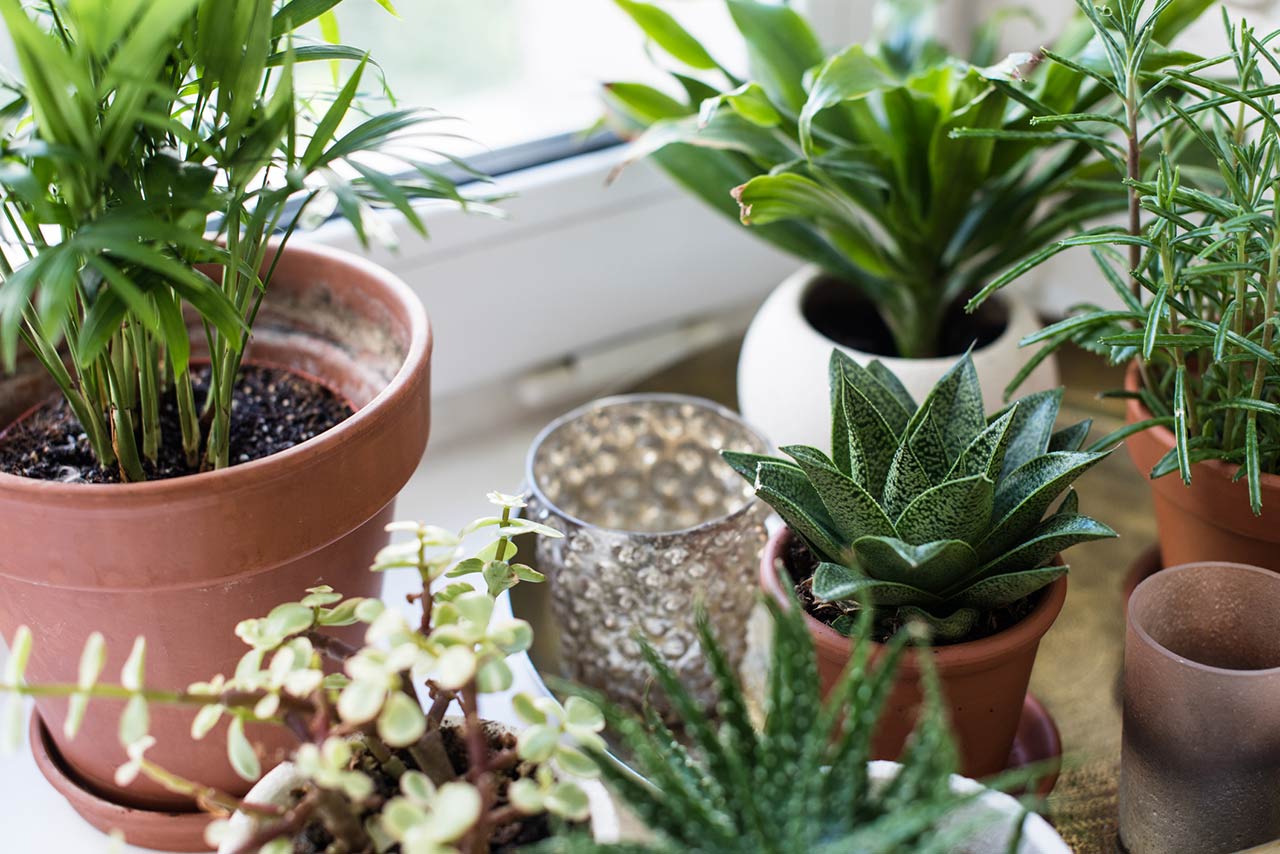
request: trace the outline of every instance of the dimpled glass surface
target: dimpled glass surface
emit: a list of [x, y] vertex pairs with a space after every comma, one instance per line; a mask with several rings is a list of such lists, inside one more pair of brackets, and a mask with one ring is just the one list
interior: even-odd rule
[[550, 429], [530, 453], [530, 474], [534, 487], [529, 510], [533, 518], [565, 533], [564, 539], [539, 538], [537, 565], [550, 576], [552, 607], [558, 626], [562, 658], [569, 678], [608, 693], [615, 700], [638, 707], [648, 696], [651, 679], [633, 635], [645, 636], [701, 700], [711, 703], [714, 694], [695, 634], [695, 603], [702, 602], [736, 666], [745, 646], [745, 623], [757, 596], [756, 569], [767, 534], [763, 523], [769, 510], [718, 456], [722, 448], [766, 453], [768, 445], [727, 410], [694, 399], [638, 395], [602, 401], [571, 415]]

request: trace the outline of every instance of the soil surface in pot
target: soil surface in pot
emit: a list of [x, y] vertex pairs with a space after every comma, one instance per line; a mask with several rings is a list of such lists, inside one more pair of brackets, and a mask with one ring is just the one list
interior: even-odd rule
[[[231, 426], [230, 459], [233, 466], [275, 454], [314, 437], [339, 424], [354, 413], [350, 405], [330, 389], [310, 379], [279, 368], [245, 365], [234, 392]], [[98, 467], [85, 433], [63, 398], [59, 396], [0, 434], [0, 472], [40, 480], [93, 483], [119, 483], [119, 470]], [[157, 463], [143, 462], [149, 480], [163, 480], [197, 473], [186, 462], [180, 443], [181, 430], [175, 395], [166, 392], [161, 401], [160, 418], [163, 440]], [[197, 406], [201, 406], [208, 386], [209, 369], [206, 365], [192, 370]]]
[[[792, 536], [788, 542], [784, 556], [784, 564], [794, 584], [798, 599], [808, 614], [845, 635], [841, 625], [848, 623], [847, 617], [856, 615], [858, 608], [856, 603], [831, 603], [817, 600], [812, 588], [813, 574], [818, 564], [816, 557], [798, 537]], [[982, 613], [975, 628], [965, 637], [952, 641], [935, 641], [938, 646], [970, 642], [997, 634], [1013, 626], [1030, 614], [1043, 594], [1042, 590], [1011, 605]], [[905, 623], [893, 612], [877, 620], [872, 639], [881, 643], [887, 642]]]
[[[550, 822], [546, 813], [503, 825], [496, 829], [490, 840], [491, 854], [513, 854], [523, 847], [548, 839], [551, 835]], [[323, 854], [335, 840], [318, 822], [308, 825], [294, 840], [294, 854]], [[453, 767], [461, 777], [469, 767], [467, 748], [460, 729], [445, 727], [441, 732], [445, 750]], [[499, 780], [495, 810], [509, 805], [507, 790], [512, 782], [531, 773], [530, 766], [523, 763], [495, 773]], [[363, 768], [374, 782], [377, 796], [387, 801], [400, 793], [397, 781], [379, 768]], [[491, 730], [487, 733], [491, 752], [512, 751], [516, 749], [516, 736], [509, 732]], [[398, 756], [411, 768], [415, 766], [406, 753], [398, 752]], [[293, 793], [294, 800], [301, 800], [305, 792], [300, 789]], [[399, 852], [401, 846], [395, 845], [388, 851]]]
[[[832, 277], [823, 277], [810, 286], [803, 301], [802, 311], [809, 324], [825, 337], [842, 346], [878, 356], [895, 357], [899, 355], [890, 332], [874, 305], [860, 296], [853, 286]], [[989, 300], [973, 315], [963, 310], [964, 299], [952, 305], [943, 321], [937, 357], [959, 356], [972, 345], [976, 350], [989, 345], [1002, 335], [1008, 325], [1008, 311], [998, 301]]]

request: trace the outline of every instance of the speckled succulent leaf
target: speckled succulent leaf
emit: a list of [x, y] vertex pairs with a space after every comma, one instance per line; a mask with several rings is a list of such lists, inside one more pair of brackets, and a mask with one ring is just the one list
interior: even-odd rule
[[[846, 412], [846, 407], [852, 399], [843, 394], [844, 381], [838, 380], [841, 392], [835, 403], [834, 413], [838, 413], [841, 433], [834, 428], [837, 420], [833, 419], [832, 448], [833, 457], [839, 469], [850, 476], [856, 482], [863, 485], [869, 484], [870, 476], [866, 454], [859, 434], [850, 428], [850, 420]], [[875, 492], [879, 495], [879, 487]]]
[[907, 426], [908, 443], [929, 479], [931, 484], [936, 484], [950, 468], [953, 458], [949, 455], [940, 426], [932, 416], [930, 404], [925, 403]]
[[885, 483], [883, 498], [883, 504], [886, 514], [891, 518], [897, 518], [915, 498], [933, 486], [932, 480], [908, 443], [902, 443], [894, 454]]
[[760, 463], [775, 463], [783, 465], [789, 464], [785, 461], [771, 456], [751, 453], [722, 450], [720, 453], [725, 462], [747, 481], [754, 486], [757, 476], [758, 467]]
[[942, 602], [941, 598], [913, 586], [876, 579], [857, 569], [842, 564], [823, 562], [816, 568], [813, 579], [814, 594], [825, 601], [855, 600], [864, 604], [882, 606], [894, 606], [914, 603], [936, 605]]
[[1012, 435], [1005, 456], [1000, 478], [1005, 478], [1024, 464], [1047, 451], [1061, 403], [1062, 388], [1030, 394], [1019, 400], [1012, 424]]
[[912, 501], [894, 523], [898, 536], [911, 543], [922, 544], [937, 540], [951, 539], [973, 544], [989, 529], [993, 509], [995, 484], [984, 475], [975, 476], [944, 482], [923, 492]]
[[[862, 537], [854, 543], [859, 568], [879, 581], [903, 585], [941, 597], [953, 580], [978, 566], [977, 556], [972, 547], [961, 540], [939, 540], [919, 545], [913, 545], [893, 537]], [[874, 600], [884, 604], [883, 600]]]
[[1066, 566], [1051, 566], [1038, 569], [1009, 573], [986, 578], [967, 588], [952, 600], [962, 607], [973, 607], [984, 610], [997, 608], [1012, 604], [1034, 593], [1066, 574], [1068, 570]]
[[1055, 513], [1055, 515], [1065, 514], [1070, 515], [1078, 514], [1079, 508], [1079, 494], [1072, 486], [1066, 492]]
[[[867, 367], [860, 365], [847, 355], [837, 350], [833, 350], [832, 363], [838, 362], [845, 381], [856, 388], [867, 400], [873, 409], [880, 414], [895, 436], [900, 435], [915, 410], [914, 403], [903, 389], [900, 396], [899, 390], [885, 384], [878, 380]], [[886, 372], [881, 365], [881, 372]]]
[[976, 475], [984, 475], [994, 481], [999, 476], [1010, 437], [1013, 420], [1017, 407], [1008, 410], [1000, 417], [985, 427], [963, 451], [948, 474], [947, 479], [966, 477]]
[[917, 403], [896, 375], [877, 360], [872, 360], [866, 367], [867, 373], [897, 401], [902, 410], [906, 412], [908, 416], [912, 415], [918, 407]]
[[818, 494], [799, 468], [780, 462], [762, 462], [757, 465], [756, 482], [756, 494], [774, 508], [788, 525], [819, 555], [828, 555], [840, 560], [844, 550], [834, 522], [829, 515]]
[[942, 618], [924, 609], [912, 606], [904, 606], [899, 609], [899, 616], [904, 619], [921, 621], [929, 627], [932, 637], [941, 641], [947, 641], [961, 639], [968, 635], [976, 624], [979, 613], [977, 609], [969, 607], [959, 608]]
[[1051, 436], [1048, 447], [1048, 451], [1079, 451], [1083, 446], [1088, 436], [1092, 426], [1092, 419], [1087, 419], [1057, 431]]
[[865, 476], [862, 484], [872, 495], [878, 497], [882, 495], [893, 454], [899, 443], [898, 435], [862, 391], [846, 380], [842, 384], [842, 405], [849, 424], [850, 432], [856, 434], [865, 462]]
[[975, 580], [1002, 574], [1040, 568], [1049, 562], [1054, 556], [1073, 545], [1094, 540], [1116, 537], [1116, 533], [1108, 526], [1084, 515], [1058, 513], [1042, 521], [1035, 529], [1031, 536], [1021, 544], [983, 566]]
[[866, 534], [895, 535], [895, 527], [873, 496], [852, 479], [836, 469], [835, 464], [820, 451], [808, 446], [786, 446], [780, 450], [794, 458], [818, 494], [834, 525], [834, 529], [846, 543]]
[[984, 560], [990, 560], [1026, 540], [1039, 523], [1054, 500], [1077, 478], [1104, 458], [1106, 454], [1075, 452], [1052, 452], [1031, 460], [1002, 481], [997, 487], [993, 517], [997, 522], [977, 550]]
[[966, 353], [964, 357], [957, 361], [934, 387], [921, 405], [921, 409], [928, 409], [930, 417], [936, 424], [947, 452], [948, 461], [954, 461], [972, 441], [986, 426], [985, 411], [980, 384], [970, 354]]

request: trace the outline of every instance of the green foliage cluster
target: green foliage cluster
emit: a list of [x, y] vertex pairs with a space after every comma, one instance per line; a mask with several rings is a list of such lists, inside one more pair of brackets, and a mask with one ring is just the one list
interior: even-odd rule
[[[824, 702], [821, 696], [813, 641], [797, 603], [787, 607], [768, 601], [775, 631], [761, 729], [754, 726], [748, 699], [724, 651], [704, 619], [699, 622], [700, 643], [718, 686], [717, 720], [692, 697], [654, 649], [643, 647], [656, 681], [677, 710], [689, 744], [674, 735], [653, 712], [642, 721], [598, 697], [593, 698], [635, 762], [643, 781], [608, 761], [600, 761], [603, 777], [657, 836], [651, 844], [601, 845], [584, 838], [560, 837], [539, 849], [554, 854], [674, 854], [681, 851], [726, 854], [788, 854], [792, 852], [876, 852], [880, 854], [940, 854], [960, 850], [978, 820], [955, 816], [974, 796], [954, 793], [951, 783], [957, 760], [929, 656], [923, 654], [925, 702], [896, 774], [888, 783], [873, 781], [869, 764], [877, 722], [886, 709], [897, 667], [913, 632], [905, 629], [896, 635], [873, 665], [870, 618], [861, 620], [850, 666]], [[1017, 850], [1021, 830], [1010, 833], [1009, 851]]]
[[[2, 86], [8, 97], [0, 108], [0, 214], [11, 251], [0, 257], [0, 352], [9, 370], [24, 343], [55, 379], [103, 467], [118, 467], [124, 481], [142, 480], [163, 443], [180, 443], [191, 469], [227, 467], [232, 391], [258, 309], [275, 269], [269, 238], [278, 233], [282, 250], [303, 217], [333, 207], [366, 239], [373, 208], [395, 207], [421, 232], [424, 225], [411, 203], [424, 198], [462, 203], [454, 184], [421, 158], [430, 152], [422, 137], [438, 116], [413, 108], [366, 115], [360, 100], [375, 67], [364, 52], [336, 43], [310, 41], [298, 32], [312, 20], [329, 21], [340, 0], [55, 0], [39, 4], [1, 0], [0, 15], [14, 43], [20, 75]], [[295, 89], [294, 72], [300, 62], [333, 63], [336, 91], [312, 98]], [[195, 400], [191, 356], [202, 349], [187, 327], [192, 313], [207, 344], [212, 381], [203, 400]], [[181, 435], [162, 435], [159, 399], [175, 395]], [[352, 69], [338, 87], [339, 65]]]
[[1172, 10], [1168, 3], [1122, 0], [1113, 11], [1092, 14], [1097, 39], [1108, 46], [1109, 65], [1089, 72], [1099, 85], [1125, 93], [1133, 143], [1126, 185], [1134, 206], [1128, 229], [1102, 227], [1054, 244], [989, 284], [982, 295], [996, 290], [1046, 260], [1074, 246], [1090, 246], [1102, 274], [1116, 294], [1119, 308], [1082, 305], [1073, 316], [1028, 338], [1024, 344], [1043, 343], [1042, 356], [1071, 341], [1107, 355], [1117, 364], [1136, 360], [1140, 365], [1139, 387], [1115, 395], [1138, 397], [1151, 417], [1122, 429], [1114, 439], [1156, 426], [1172, 429], [1175, 447], [1153, 467], [1152, 478], [1176, 471], [1190, 484], [1194, 462], [1214, 459], [1238, 466], [1238, 477], [1246, 478], [1254, 513], [1261, 513], [1261, 476], [1280, 472], [1280, 349], [1275, 332], [1280, 282], [1280, 217], [1276, 203], [1280, 174], [1280, 125], [1275, 118], [1280, 60], [1273, 46], [1278, 33], [1263, 35], [1222, 11], [1229, 51], [1154, 75], [1137, 72], [1150, 48], [1150, 34]]
[[[1101, 61], [1083, 23], [1076, 20], [1056, 48], [990, 63], [993, 25], [981, 31], [974, 63], [950, 56], [933, 38], [925, 18], [933, 13], [934, 2], [884, 2], [876, 17], [890, 24], [869, 44], [856, 44], [827, 55], [810, 25], [792, 6], [744, 0], [727, 0], [728, 10], [742, 36], [750, 64], [745, 76], [721, 63], [665, 10], [637, 0], [616, 0], [675, 67], [671, 72], [675, 95], [647, 85], [624, 82], [606, 84], [608, 100], [626, 131], [642, 129], [631, 158], [651, 155], [664, 170], [709, 204], [753, 227], [760, 236], [856, 287], [875, 307], [893, 335], [900, 356], [936, 356], [946, 316], [987, 281], [1090, 219], [1125, 209], [1124, 189], [1099, 179], [1124, 168], [1121, 153], [1078, 129], [1078, 124], [1116, 99], [1091, 70]], [[1145, 56], [1152, 67], [1181, 57], [1160, 47], [1195, 18], [1210, 0], [1176, 0], [1153, 34], [1157, 42]], [[1060, 128], [1039, 127], [1037, 118], [1059, 116]]]
[[831, 358], [832, 456], [809, 446], [782, 447], [791, 460], [727, 451], [722, 455], [782, 517], [820, 561], [813, 578], [813, 594], [824, 601], [852, 601], [905, 618], [925, 619], [942, 640], [966, 637], [982, 613], [1020, 601], [1068, 572], [1064, 565], [1048, 565], [1059, 552], [1073, 544], [1116, 535], [1110, 528], [1078, 512], [1076, 492], [1070, 490], [1052, 513], [1045, 513], [1076, 478], [1100, 461], [1106, 454], [1081, 451], [1092, 422], [1085, 421], [1055, 431], [1062, 389], [1031, 394], [988, 418], [971, 356], [963, 356], [918, 405], [894, 375], [875, 360], [864, 368], [836, 349]]

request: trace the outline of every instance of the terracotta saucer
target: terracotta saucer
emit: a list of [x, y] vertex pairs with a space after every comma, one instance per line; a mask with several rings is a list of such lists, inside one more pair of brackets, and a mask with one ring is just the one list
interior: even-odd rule
[[117, 829], [123, 832], [128, 843], [140, 847], [176, 852], [203, 852], [211, 850], [202, 837], [212, 817], [202, 812], [166, 812], [132, 808], [109, 801], [92, 792], [73, 776], [54, 747], [46, 727], [38, 714], [32, 713], [29, 731], [31, 748], [37, 766], [56, 791], [68, 800], [75, 811], [96, 829], [106, 832]]
[[1125, 575], [1123, 591], [1124, 599], [1127, 604], [1129, 598], [1138, 585], [1147, 578], [1164, 568], [1158, 543], [1151, 545], [1141, 552], [1129, 567]]
[[1011, 770], [1041, 763], [1053, 770], [1040, 779], [1035, 794], [1045, 798], [1052, 792], [1059, 775], [1062, 746], [1059, 730], [1052, 716], [1039, 700], [1028, 692], [1025, 699], [1007, 768]]

